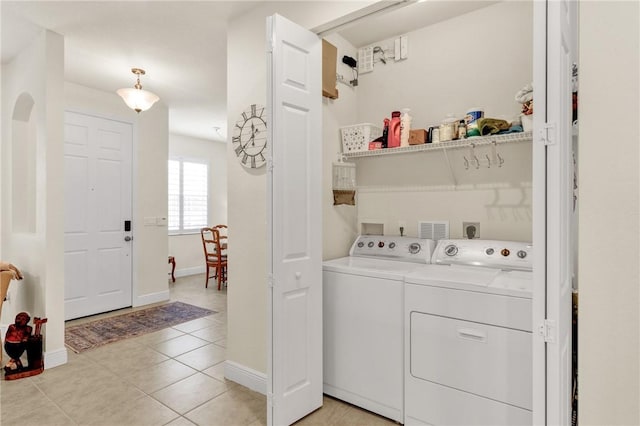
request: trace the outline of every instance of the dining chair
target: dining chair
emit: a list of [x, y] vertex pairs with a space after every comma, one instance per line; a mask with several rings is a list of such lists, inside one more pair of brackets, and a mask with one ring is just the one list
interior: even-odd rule
[[220, 235], [220, 230], [214, 227], [206, 227], [200, 229], [202, 240], [206, 265], [206, 277], [205, 288], [208, 288], [208, 282], [211, 277], [210, 269], [214, 270], [213, 278], [216, 278], [218, 286], [218, 290], [220, 290], [223, 282], [226, 284], [227, 276], [227, 257], [223, 252]]
[[220, 239], [220, 243], [223, 255], [226, 255], [227, 245], [228, 235], [227, 228], [228, 230], [227, 225], [221, 224], [219, 224], [212, 227], [213, 229], [217, 229], [219, 231]]

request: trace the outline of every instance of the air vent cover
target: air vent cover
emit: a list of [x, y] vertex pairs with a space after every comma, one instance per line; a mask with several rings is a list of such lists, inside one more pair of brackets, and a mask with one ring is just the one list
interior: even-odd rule
[[418, 237], [436, 240], [445, 239], [449, 239], [449, 222], [447, 221], [434, 222], [420, 221], [418, 224]]

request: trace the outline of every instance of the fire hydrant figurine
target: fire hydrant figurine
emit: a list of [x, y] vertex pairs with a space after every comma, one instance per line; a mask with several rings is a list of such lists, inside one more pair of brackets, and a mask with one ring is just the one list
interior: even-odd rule
[[[42, 325], [47, 322], [47, 319], [34, 318], [35, 331], [32, 335], [33, 328], [28, 325], [30, 318], [27, 312], [21, 312], [16, 315], [15, 323], [9, 326], [5, 338], [4, 348], [11, 359], [4, 368], [6, 381], [40, 374], [44, 370], [41, 329]], [[25, 351], [27, 352], [27, 358], [28, 362], [27, 367], [23, 365], [21, 358]]]
[[15, 318], [15, 323], [10, 325], [8, 328], [5, 338], [4, 348], [10, 359], [5, 368], [6, 374], [22, 371], [24, 368], [20, 358], [27, 348], [28, 341], [32, 334], [32, 327], [27, 325], [30, 320], [29, 315], [25, 312], [19, 312]]

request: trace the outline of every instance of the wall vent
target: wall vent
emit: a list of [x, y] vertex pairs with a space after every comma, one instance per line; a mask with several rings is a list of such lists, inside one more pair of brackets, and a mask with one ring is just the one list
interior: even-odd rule
[[429, 221], [419, 221], [418, 224], [418, 237], [423, 238], [436, 240], [445, 239], [449, 239], [449, 221], [441, 221], [437, 222]]

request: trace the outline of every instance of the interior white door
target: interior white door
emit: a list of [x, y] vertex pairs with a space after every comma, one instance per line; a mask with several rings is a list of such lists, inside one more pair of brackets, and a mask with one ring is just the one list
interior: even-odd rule
[[73, 112], [65, 112], [65, 182], [64, 260], [65, 266], [65, 320], [132, 306], [131, 252], [132, 248], [131, 232], [126, 232], [124, 222], [131, 219], [131, 165], [133, 133], [131, 124]]
[[552, 0], [534, 3], [534, 112], [534, 222], [534, 246], [536, 251], [534, 265], [534, 302], [533, 323], [539, 328], [534, 335], [534, 397], [533, 404], [534, 424], [571, 425], [571, 318], [572, 268], [571, 224], [573, 197], [572, 126], [572, 64], [575, 60], [577, 31], [576, 24], [576, 2], [569, 0]]
[[268, 365], [268, 425], [289, 425], [322, 405], [322, 235], [321, 231], [322, 213], [321, 197], [322, 155], [321, 41], [315, 34], [278, 15], [267, 18], [267, 73], [269, 126], [268, 139], [268, 196], [269, 280], [270, 286], [268, 306], [270, 307]]

